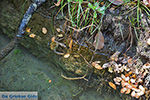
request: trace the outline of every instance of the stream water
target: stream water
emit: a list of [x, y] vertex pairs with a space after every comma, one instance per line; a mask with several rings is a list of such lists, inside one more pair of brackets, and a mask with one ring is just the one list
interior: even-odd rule
[[[122, 100], [117, 95], [113, 94], [101, 95], [93, 89], [88, 89], [76, 97], [72, 96], [77, 93], [76, 92], [80, 90], [79, 85], [77, 81], [71, 81], [63, 79], [60, 74], [61, 74], [62, 70], [58, 68], [58, 66], [52, 62], [46, 62], [39, 59], [35, 57], [27, 50], [21, 46], [15, 48], [8, 56], [1, 61], [0, 62], [0, 91], [38, 91], [38, 94], [39, 100]], [[1, 34], [0, 35], [0, 49], [1, 49], [7, 44], [11, 41]], [[51, 80], [51, 82], [48, 81]]]

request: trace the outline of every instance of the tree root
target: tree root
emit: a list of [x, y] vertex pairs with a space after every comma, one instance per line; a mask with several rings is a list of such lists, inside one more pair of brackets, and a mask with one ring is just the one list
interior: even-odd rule
[[33, 14], [41, 4], [45, 2], [47, 0], [33, 0], [35, 1], [31, 4], [30, 5], [28, 9], [24, 15], [23, 19], [22, 20], [18, 29], [18, 32], [14, 40], [8, 44], [5, 48], [0, 51], [0, 61], [8, 55], [14, 48], [17, 43], [17, 40], [24, 35], [26, 26], [31, 18]]

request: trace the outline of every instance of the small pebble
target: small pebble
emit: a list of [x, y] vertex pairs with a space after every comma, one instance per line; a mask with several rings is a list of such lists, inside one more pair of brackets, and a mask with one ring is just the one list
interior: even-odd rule
[[62, 36], [63, 38], [63, 34], [58, 34], [57, 36], [61, 38]]
[[68, 53], [64, 55], [64, 58], [69, 58], [70, 54]]
[[148, 38], [147, 43], [149, 46], [150, 44], [150, 38]]
[[28, 35], [30, 36], [28, 37], [35, 38], [36, 35], [32, 33], [33, 34]]
[[134, 79], [130, 79], [131, 83], [135, 83], [137, 81]]
[[47, 30], [44, 26], [42, 29], [42, 33], [45, 34], [47, 34]]
[[104, 63], [106, 64], [103, 64], [102, 68], [106, 68], [110, 67], [110, 64], [108, 63]]

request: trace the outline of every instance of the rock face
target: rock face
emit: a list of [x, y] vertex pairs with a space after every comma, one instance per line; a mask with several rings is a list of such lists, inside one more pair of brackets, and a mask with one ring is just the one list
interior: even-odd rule
[[[146, 58], [149, 59], [150, 62], [150, 47], [148, 43], [145, 41], [149, 41], [148, 40], [150, 36], [150, 33], [147, 33], [147, 36], [146, 34], [142, 34], [140, 35], [138, 44], [137, 49], [138, 54], [141, 55], [141, 56]], [[144, 33], [144, 32], [143, 31], [143, 33]]]
[[14, 42], [16, 41], [11, 41], [2, 51], [1, 49], [0, 56], [0, 60], [1, 60], [6, 56], [13, 50], [11, 49], [14, 49], [16, 43]]
[[150, 62], [150, 43], [149, 45], [150, 41], [150, 26], [149, 28], [150, 24], [150, 19], [143, 15], [142, 14], [142, 18], [144, 25], [142, 26], [146, 29], [144, 31], [140, 31], [141, 34], [140, 34], [137, 46], [137, 51], [140, 56], [141, 54], [141, 56], [146, 58], [149, 59]]

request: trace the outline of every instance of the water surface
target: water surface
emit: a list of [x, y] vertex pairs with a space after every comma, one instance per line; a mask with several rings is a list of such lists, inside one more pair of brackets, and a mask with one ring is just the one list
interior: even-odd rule
[[[109, 95], [101, 95], [94, 89], [88, 89], [76, 97], [73, 96], [77, 93], [74, 91], [79, 91], [81, 87], [80, 86], [77, 81], [71, 81], [63, 79], [60, 74], [63, 72], [59, 66], [53, 62], [46, 62], [39, 59], [34, 56], [27, 50], [21, 46], [20, 46], [16, 48], [6, 57], [6, 58], [1, 61], [0, 62], [0, 91], [38, 91], [39, 99], [40, 100], [121, 100], [120, 98], [111, 94]], [[2, 49], [5, 45], [9, 43], [9, 39], [8, 39], [4, 36], [0, 34], [0, 49]], [[51, 80], [51, 82], [48, 81]]]

